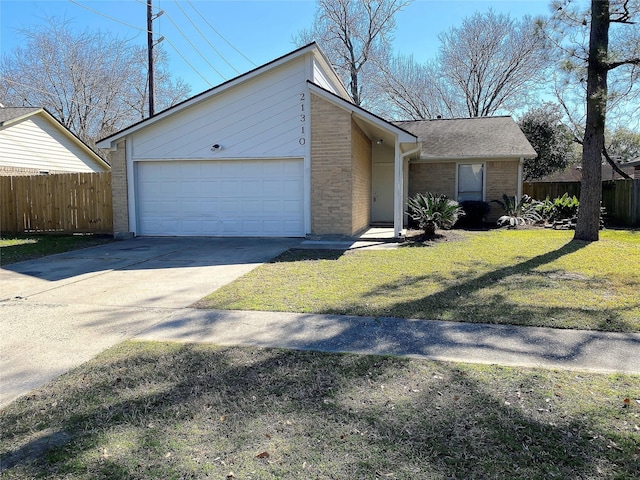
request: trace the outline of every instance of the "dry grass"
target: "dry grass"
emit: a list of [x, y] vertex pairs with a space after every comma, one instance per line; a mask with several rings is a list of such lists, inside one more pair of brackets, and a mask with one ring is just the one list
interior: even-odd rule
[[126, 342], [0, 411], [1, 479], [53, 478], [78, 479], [171, 479], [194, 478], [237, 479], [420, 479], [525, 478], [636, 479], [640, 477], [640, 376], [605, 375], [445, 363], [384, 357], [262, 349]]

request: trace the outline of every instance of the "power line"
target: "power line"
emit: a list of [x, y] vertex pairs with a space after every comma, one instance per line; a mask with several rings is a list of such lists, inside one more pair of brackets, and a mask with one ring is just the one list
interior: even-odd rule
[[[134, 25], [132, 25], [93, 9], [74, 0], [68, 0], [72, 3], [83, 8], [103, 17], [116, 22], [143, 32], [148, 33], [148, 30]], [[169, 39], [165, 37], [165, 41], [169, 44], [190, 68], [202, 79], [211, 87], [214, 85], [202, 75], [182, 54], [179, 50]], [[219, 74], [223, 78], [225, 77]]]
[[[199, 54], [202, 59], [223, 79], [226, 80], [228, 79], [214, 67], [208, 60], [192, 42], [174, 21], [170, 15], [165, 11], [165, 15], [173, 25], [176, 29], [189, 44], [193, 48], [195, 52]], [[213, 85], [207, 81], [211, 87]]]
[[214, 32], [231, 47], [244, 58], [250, 63], [254, 66], [258, 65], [250, 59], [229, 41], [214, 27], [209, 22], [197, 9], [192, 3], [191, 0], [185, 0], [191, 7]]
[[176, 5], [191, 24], [200, 35], [207, 43], [220, 57], [230, 67], [237, 73], [240, 74], [240, 71], [235, 68], [216, 48], [206, 37], [179, 4], [177, 0], [173, 0]]
[[213, 84], [198, 71], [180, 52], [177, 48], [169, 39], [165, 37], [165, 40], [178, 54], [194, 71], [202, 79], [211, 87], [213, 87]]
[[73, 4], [106, 18], [129, 27], [143, 32], [148, 33], [148, 30], [122, 21], [113, 17], [107, 15], [80, 3], [74, 0], [68, 0]]

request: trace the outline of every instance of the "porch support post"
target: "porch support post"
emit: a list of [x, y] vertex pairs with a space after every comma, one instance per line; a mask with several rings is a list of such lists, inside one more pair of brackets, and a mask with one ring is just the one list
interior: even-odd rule
[[398, 136], [395, 137], [394, 162], [394, 237], [399, 238], [403, 227], [403, 192], [404, 190], [403, 185], [404, 181], [403, 168], [403, 158], [400, 152], [400, 145]]
[[522, 198], [523, 192], [523, 171], [524, 157], [520, 157], [518, 165], [517, 178], [517, 190], [516, 194], [518, 199]]

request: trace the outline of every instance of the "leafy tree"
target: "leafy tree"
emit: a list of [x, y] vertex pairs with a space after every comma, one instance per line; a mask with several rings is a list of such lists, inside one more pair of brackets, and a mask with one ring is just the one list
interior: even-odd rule
[[[147, 67], [144, 49], [133, 46], [129, 41], [115, 38], [103, 33], [87, 31], [75, 32], [70, 22], [51, 18], [46, 25], [38, 25], [22, 31], [23, 43], [12, 52], [4, 56], [0, 65], [0, 93], [3, 103], [8, 106], [44, 106], [63, 124], [89, 145], [93, 146], [96, 140], [143, 118], [148, 97], [147, 86]], [[156, 99], [160, 108], [168, 107], [187, 97], [191, 88], [181, 80], [173, 80], [167, 68], [167, 55], [156, 47], [158, 63]]]
[[577, 158], [574, 147], [575, 143], [571, 132], [561, 121], [561, 114], [559, 106], [547, 103], [540, 107], [531, 109], [523, 115], [519, 122], [520, 127], [538, 155], [535, 159], [526, 159], [524, 163], [524, 180], [537, 179], [565, 169], [569, 165], [575, 162]]
[[606, 138], [607, 150], [610, 156], [624, 161], [628, 161], [636, 158], [640, 158], [640, 133], [631, 130], [623, 127], [619, 127]]
[[441, 46], [437, 60], [444, 77], [460, 94], [465, 101], [468, 115], [472, 117], [487, 116], [492, 115], [501, 110], [512, 111], [522, 106], [528, 96], [537, 86], [538, 81], [548, 66], [548, 60], [545, 53], [547, 44], [544, 36], [539, 34], [538, 23], [528, 16], [519, 21], [512, 19], [507, 15], [497, 14], [490, 10], [486, 13], [477, 13], [464, 19], [461, 26], [452, 28], [440, 35]]
[[373, 78], [376, 61], [384, 57], [389, 49], [390, 38], [396, 26], [394, 15], [412, 1], [410, 0], [317, 0], [317, 7], [313, 28], [301, 31], [294, 40], [300, 45], [313, 41], [317, 41], [345, 82], [355, 103], [359, 105], [366, 101], [366, 78]]
[[[617, 167], [605, 149], [605, 124], [608, 115], [626, 118], [631, 118], [640, 111], [638, 100], [640, 93], [637, 86], [640, 68], [640, 31], [636, 24], [640, 16], [640, 0], [592, 0], [589, 13], [570, 0], [554, 2], [555, 13], [550, 24], [554, 29], [549, 38], [556, 38], [556, 44], [563, 57], [562, 65], [567, 83], [577, 83], [584, 86], [584, 97], [586, 101], [585, 119], [573, 120], [575, 125], [584, 126], [580, 207], [574, 238], [579, 240], [594, 241], [599, 240], [601, 191], [601, 163], [603, 154], [613, 167]], [[571, 117], [574, 110], [569, 100], [562, 96], [562, 91], [558, 94], [567, 115]], [[589, 25], [589, 35], [584, 34]]]
[[[549, 40], [555, 45], [557, 67], [556, 72], [555, 93], [573, 130], [579, 139], [583, 139], [586, 114], [587, 65], [588, 64], [591, 14], [589, 3], [572, 0], [552, 0], [553, 15], [544, 30]], [[640, 57], [640, 30], [637, 26], [640, 6], [638, 0], [614, 0], [609, 2], [610, 26], [607, 61], [611, 67], [607, 75], [607, 122], [610, 128], [629, 128], [637, 131], [640, 127], [640, 90], [639, 86], [640, 70], [632, 60]]]

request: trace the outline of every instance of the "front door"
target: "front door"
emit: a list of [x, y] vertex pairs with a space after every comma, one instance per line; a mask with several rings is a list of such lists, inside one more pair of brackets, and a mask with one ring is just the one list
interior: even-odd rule
[[386, 223], [393, 224], [394, 212], [394, 163], [374, 163], [372, 170], [372, 184], [373, 188], [372, 197], [372, 223]]

